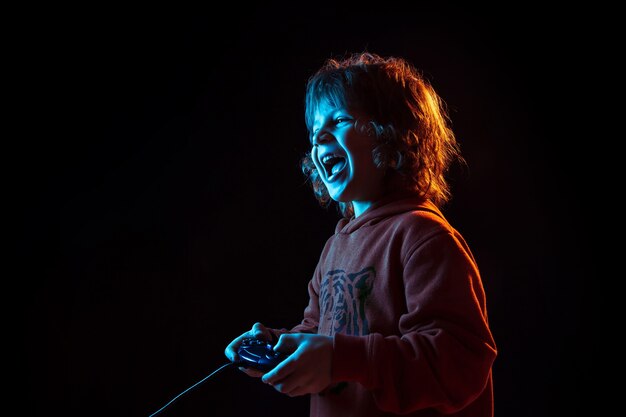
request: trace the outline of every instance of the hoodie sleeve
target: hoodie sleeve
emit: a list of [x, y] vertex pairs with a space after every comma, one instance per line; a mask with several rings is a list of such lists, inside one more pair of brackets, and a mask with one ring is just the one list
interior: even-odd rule
[[433, 408], [442, 413], [453, 413], [465, 407], [480, 395], [487, 385], [496, 355], [496, 347], [488, 325], [485, 297], [479, 273], [471, 253], [462, 239], [450, 232], [440, 232], [423, 242], [419, 242], [405, 252], [403, 277], [406, 311], [399, 320], [399, 336], [385, 336], [375, 333], [364, 336], [335, 335], [332, 374], [333, 382], [357, 381], [370, 391], [380, 409], [401, 414], [424, 408]]

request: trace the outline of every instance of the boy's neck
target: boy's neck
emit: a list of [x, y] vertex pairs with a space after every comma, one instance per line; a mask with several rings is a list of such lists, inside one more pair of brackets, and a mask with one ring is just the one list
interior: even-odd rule
[[354, 217], [357, 218], [376, 202], [377, 201], [372, 201], [362, 202], [352, 201], [352, 205], [354, 213]]
[[371, 201], [352, 201], [352, 205], [354, 213], [354, 217], [357, 218], [371, 207], [384, 200], [405, 197], [416, 193], [412, 191], [400, 180], [402, 179], [395, 177], [389, 180], [381, 194]]

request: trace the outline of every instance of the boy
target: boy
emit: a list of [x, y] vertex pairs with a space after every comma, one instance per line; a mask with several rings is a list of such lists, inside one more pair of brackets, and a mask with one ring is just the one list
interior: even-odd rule
[[340, 60], [331, 59], [307, 82], [305, 120], [310, 135], [311, 151], [302, 159], [302, 168], [322, 206], [336, 202], [343, 216], [325, 246], [308, 287], [310, 300], [301, 323], [291, 329], [270, 329], [258, 323], [229, 344], [224, 352], [231, 361], [237, 361], [237, 348], [245, 337], [275, 342], [274, 349], [290, 355], [266, 374], [249, 368], [242, 370], [290, 396], [311, 394], [310, 415], [315, 417], [434, 416], [493, 417], [492, 368], [497, 352], [487, 319], [486, 300], [478, 267], [463, 237], [448, 223], [439, 208], [450, 199], [450, 189], [445, 176], [452, 162], [463, 160], [441, 99], [426, 80], [406, 60], [363, 52]]

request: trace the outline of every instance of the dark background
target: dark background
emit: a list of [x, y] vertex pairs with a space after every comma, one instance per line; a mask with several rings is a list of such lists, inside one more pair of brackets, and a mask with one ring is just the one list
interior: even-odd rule
[[[303, 94], [307, 77], [332, 55], [361, 50], [405, 57], [421, 69], [445, 100], [470, 170], [452, 172], [454, 198], [443, 210], [472, 247], [481, 269], [487, 294], [490, 322], [500, 351], [494, 367], [495, 407], [497, 417], [574, 415], [581, 405], [579, 346], [582, 280], [588, 273], [582, 246], [587, 229], [577, 216], [584, 209], [573, 202], [582, 177], [572, 142], [583, 135], [584, 112], [578, 103], [583, 90], [573, 82], [598, 61], [576, 22], [559, 12], [423, 6], [411, 11], [390, 3], [376, 9], [350, 8], [311, 3], [304, 8], [229, 5], [227, 12], [183, 11], [40, 10], [36, 15], [26, 15], [11, 39], [16, 41], [15, 107], [27, 115], [6, 151], [12, 206], [18, 209], [15, 259], [21, 264], [13, 279], [20, 308], [23, 391], [19, 415], [110, 416], [149, 416], [168, 401], [227, 362], [223, 352], [227, 343], [257, 321], [276, 328], [296, 325], [307, 302], [306, 286], [324, 243], [338, 219], [337, 211], [320, 209], [299, 169], [298, 162], [308, 145], [303, 118]], [[184, 395], [160, 414], [164, 416], [307, 416], [308, 398], [286, 398], [234, 369], [226, 369]]]

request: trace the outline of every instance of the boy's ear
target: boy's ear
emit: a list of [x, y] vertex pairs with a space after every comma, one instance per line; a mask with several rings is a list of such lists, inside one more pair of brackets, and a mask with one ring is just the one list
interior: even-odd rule
[[389, 164], [389, 167], [396, 169], [400, 167], [402, 165], [403, 157], [402, 153], [400, 151], [396, 151], [394, 158], [392, 158]]

